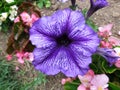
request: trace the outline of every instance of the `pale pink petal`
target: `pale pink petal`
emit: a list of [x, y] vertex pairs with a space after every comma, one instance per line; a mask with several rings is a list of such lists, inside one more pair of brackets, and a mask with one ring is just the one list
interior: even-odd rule
[[120, 60], [118, 60], [115, 62], [115, 66], [118, 68], [120, 68]]
[[20, 14], [20, 15], [23, 22], [27, 22], [31, 21], [30, 15], [26, 12], [25, 11]]
[[98, 28], [100, 32], [105, 32], [106, 31], [110, 32], [113, 26], [113, 24], [108, 24], [108, 25], [101, 27]]
[[17, 52], [16, 55], [18, 58], [22, 58], [24, 55], [24, 53], [22, 52]]
[[90, 87], [90, 82], [92, 79], [94, 75], [94, 74], [93, 70], [89, 70], [86, 75], [83, 76], [79, 75], [78, 76], [78, 77], [83, 85], [86, 87]]
[[119, 46], [120, 44], [120, 39], [113, 36], [111, 36], [107, 39], [115, 46]]
[[61, 82], [62, 86], [63, 85], [66, 83], [66, 79], [62, 79]]
[[108, 79], [107, 75], [103, 74], [98, 74], [100, 75], [95, 75], [91, 81], [91, 84], [97, 87], [106, 85], [109, 81], [109, 77]]
[[29, 52], [25, 52], [23, 55], [24, 58], [28, 59], [29, 57]]
[[15, 70], [18, 71], [19, 69], [18, 65], [17, 67], [16, 65]]
[[37, 15], [33, 13], [31, 16], [32, 20], [32, 24], [33, 23], [40, 18], [37, 16]]
[[81, 84], [82, 85], [78, 85], [80, 86], [76, 89], [79, 90], [87, 90], [85, 86]]
[[90, 90], [97, 90], [97, 87], [95, 86], [90, 86]]
[[67, 77], [69, 78], [63, 78], [61, 81], [62, 84], [65, 84], [67, 82], [72, 82], [73, 80], [74, 79]]
[[14, 19], [14, 23], [20, 22], [20, 17], [18, 16]]
[[11, 56], [10, 54], [6, 56], [6, 59], [9, 61], [13, 60], [12, 59], [12, 54]]
[[18, 62], [22, 64], [24, 64], [24, 60], [22, 58], [18, 58]]

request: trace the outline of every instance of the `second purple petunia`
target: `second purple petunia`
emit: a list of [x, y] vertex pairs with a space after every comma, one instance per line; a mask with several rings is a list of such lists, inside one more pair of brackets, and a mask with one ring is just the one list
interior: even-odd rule
[[30, 39], [33, 45], [37, 46], [36, 47], [33, 52], [34, 56], [34, 61], [32, 62], [35, 68], [45, 74], [50, 75], [54, 75], [60, 72], [64, 73], [66, 76], [70, 77], [74, 77], [78, 75], [83, 75], [87, 72], [89, 68], [89, 64], [91, 63], [91, 56], [96, 50], [99, 44], [99, 39], [97, 35], [92, 29], [92, 28], [87, 25], [86, 26], [85, 20], [83, 14], [79, 11], [73, 11], [70, 9], [66, 9], [62, 10], [59, 10], [55, 12], [52, 16], [48, 16], [40, 18], [40, 19], [35, 22], [30, 30]]

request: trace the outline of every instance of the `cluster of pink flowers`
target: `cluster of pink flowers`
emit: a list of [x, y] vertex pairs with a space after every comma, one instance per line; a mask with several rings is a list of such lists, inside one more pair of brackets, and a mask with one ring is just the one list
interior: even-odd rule
[[[24, 61], [27, 60], [31, 62], [33, 61], [33, 53], [29, 52], [17, 52], [15, 56], [17, 57], [17, 59], [20, 64], [24, 64]], [[8, 61], [11, 61], [12, 59], [12, 55], [7, 55], [6, 57]]]
[[116, 46], [120, 45], [120, 40], [117, 38], [113, 36], [112, 35], [111, 28], [112, 30], [113, 24], [108, 24], [108, 25], [101, 27], [99, 27], [98, 35], [101, 37], [101, 46], [99, 47], [108, 48], [114, 48], [112, 47]]
[[25, 11], [21, 13], [20, 16], [17, 16], [14, 21], [14, 23], [20, 22], [20, 18], [22, 20], [24, 24], [31, 27], [34, 22], [39, 19], [39, 16], [37, 14], [33, 13], [30, 15], [26, 12]]
[[[107, 89], [109, 80], [110, 79], [106, 76], [108, 75], [102, 74], [97, 74], [96, 76], [92, 70], [89, 70], [87, 74], [83, 76], [79, 75], [78, 76], [79, 79], [81, 83], [77, 89], [78, 90], [108, 90], [108, 87]], [[65, 79], [62, 79], [62, 82], [60, 83], [65, 84], [67, 82], [71, 82], [75, 79], [69, 78]]]
[[[116, 55], [120, 57], [120, 47], [116, 47], [119, 46], [120, 46], [120, 39], [117, 38], [113, 36], [111, 30], [113, 26], [113, 24], [108, 24], [108, 25], [101, 27], [99, 27], [98, 35], [101, 37], [101, 46], [99, 47], [108, 48], [113, 48], [115, 50], [116, 54]], [[120, 59], [119, 59], [115, 62], [115, 66], [118, 68], [120, 68]], [[118, 34], [119, 36], [119, 33]]]
[[[31, 62], [32, 62], [34, 57], [33, 58], [33, 53], [29, 52], [17, 52], [16, 55], [15, 55], [19, 64], [24, 64], [26, 59], [28, 61]], [[9, 54], [9, 55], [6, 56], [6, 59], [9, 61], [11, 61], [13, 57], [13, 56]], [[19, 67], [17, 66], [16, 65], [15, 70], [19, 70]]]

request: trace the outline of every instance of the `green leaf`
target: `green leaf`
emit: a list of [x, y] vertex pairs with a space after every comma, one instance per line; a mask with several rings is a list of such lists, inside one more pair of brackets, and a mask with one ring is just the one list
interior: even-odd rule
[[45, 7], [48, 8], [51, 6], [51, 2], [50, 1], [46, 1], [45, 3]]
[[105, 72], [110, 74], [115, 72], [117, 69], [115, 66], [109, 66], [107, 62], [108, 61], [103, 60], [102, 62], [102, 66], [105, 71]]
[[117, 70], [117, 72], [116, 70], [114, 74], [118, 77], [120, 78], [120, 70]]
[[88, 12], [87, 8], [86, 8], [82, 10], [83, 15], [86, 16], [87, 10]]
[[38, 4], [37, 2], [37, 6], [40, 8], [43, 8], [44, 5], [43, 2], [39, 2]]
[[98, 26], [94, 24], [94, 22], [92, 20], [88, 19], [87, 18], [86, 22], [93, 30], [97, 32], [98, 30]]
[[120, 86], [118, 86], [113, 83], [109, 82], [109, 90], [120, 90]]
[[69, 82], [64, 85], [64, 90], [77, 90], [77, 89], [80, 84], [80, 80], [78, 79], [74, 80], [73, 82]]
[[92, 63], [89, 65], [92, 70], [96, 73], [98, 72], [98, 70], [97, 66], [93, 63]]

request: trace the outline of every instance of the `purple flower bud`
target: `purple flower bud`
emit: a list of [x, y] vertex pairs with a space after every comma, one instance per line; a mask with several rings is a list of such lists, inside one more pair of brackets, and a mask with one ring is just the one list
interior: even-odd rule
[[106, 59], [110, 64], [111, 65], [113, 65], [114, 64], [117, 59], [118, 61], [118, 57], [119, 59], [120, 57], [117, 56], [115, 51], [113, 50], [115, 49], [103, 48], [97, 48], [97, 49], [96, 53], [100, 55]]
[[95, 0], [90, 0], [91, 5], [89, 10], [88, 10], [86, 18], [89, 18], [93, 13], [102, 8], [108, 6], [108, 2], [105, 0], [97, 0], [93, 1]]

